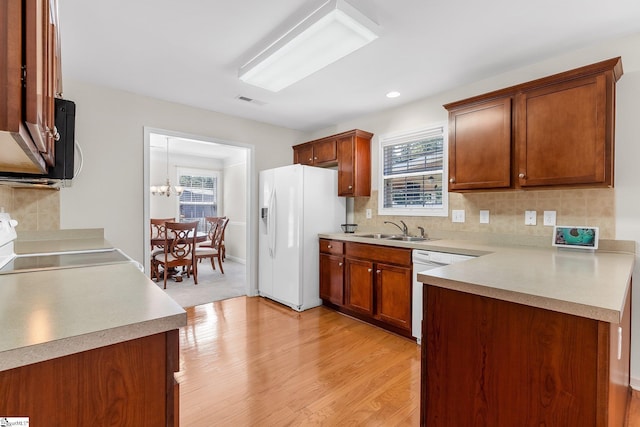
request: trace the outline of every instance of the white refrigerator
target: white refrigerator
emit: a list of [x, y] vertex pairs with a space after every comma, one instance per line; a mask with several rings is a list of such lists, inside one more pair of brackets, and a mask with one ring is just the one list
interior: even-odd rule
[[340, 232], [340, 226], [345, 220], [345, 199], [337, 197], [337, 170], [298, 165], [292, 165], [259, 172], [259, 194], [259, 264], [258, 287], [260, 295], [301, 311], [320, 305], [319, 288], [319, 250], [318, 233]]

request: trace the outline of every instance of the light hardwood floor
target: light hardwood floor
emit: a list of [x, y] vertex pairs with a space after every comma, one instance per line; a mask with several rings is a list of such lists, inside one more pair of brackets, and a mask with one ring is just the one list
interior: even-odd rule
[[[176, 376], [180, 384], [180, 421], [182, 427], [219, 426], [419, 426], [420, 347], [410, 341], [321, 307], [298, 313], [263, 298], [240, 297], [187, 309], [188, 325], [180, 330], [181, 360], [180, 371]], [[629, 413], [628, 427], [640, 427], [640, 392], [634, 392]]]

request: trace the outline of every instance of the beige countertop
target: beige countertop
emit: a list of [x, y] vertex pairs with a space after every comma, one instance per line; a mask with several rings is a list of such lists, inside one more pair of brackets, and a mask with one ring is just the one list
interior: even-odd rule
[[15, 254], [26, 254], [60, 252], [89, 250], [113, 248], [113, 246], [105, 239], [103, 229], [71, 229], [67, 230], [37, 231], [26, 231], [18, 232], [18, 238], [15, 242], [14, 247]]
[[[168, 331], [186, 325], [186, 312], [173, 300], [131, 263], [120, 263], [107, 265], [0, 275], [0, 323], [2, 330], [0, 337], [0, 371], [22, 366], [125, 341]], [[89, 241], [110, 247], [107, 242], [99, 237], [88, 235], [86, 240], [78, 236], [79, 244], [63, 244], [65, 250], [96, 249]], [[56, 247], [55, 242], [34, 247]]]
[[614, 323], [620, 322], [624, 303], [630, 290], [630, 281], [635, 260], [635, 241], [600, 241], [600, 250], [593, 252], [577, 250], [556, 249], [542, 240], [531, 239], [531, 245], [515, 244], [511, 242], [521, 243], [516, 237], [512, 240], [501, 238], [490, 241], [455, 239], [446, 238], [420, 242], [404, 242], [360, 237], [356, 234], [335, 233], [318, 235], [322, 238], [333, 239], [478, 256], [474, 259], [418, 273], [418, 279], [428, 284], [527, 305]]

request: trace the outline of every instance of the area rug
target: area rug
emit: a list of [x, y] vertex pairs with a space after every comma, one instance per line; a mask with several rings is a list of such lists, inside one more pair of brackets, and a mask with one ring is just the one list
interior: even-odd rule
[[[246, 295], [245, 288], [245, 283], [246, 279], [245, 274], [245, 265], [227, 259], [222, 263], [226, 273], [222, 274], [219, 269], [213, 270], [209, 262], [201, 262], [198, 267], [198, 285], [194, 284], [193, 277], [183, 279], [182, 282], [177, 282], [171, 279], [167, 280], [167, 288], [165, 292], [180, 305], [185, 308], [244, 295]], [[163, 281], [160, 281], [156, 284], [162, 289], [163, 287]]]

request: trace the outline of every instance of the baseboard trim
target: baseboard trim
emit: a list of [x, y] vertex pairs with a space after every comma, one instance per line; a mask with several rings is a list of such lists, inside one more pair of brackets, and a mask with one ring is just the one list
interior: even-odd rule
[[640, 378], [636, 378], [632, 377], [630, 379], [630, 386], [633, 390], [638, 391], [640, 391]]
[[246, 265], [246, 261], [245, 259], [241, 259], [227, 254], [226, 257], [226, 258], [230, 260], [241, 264]]

